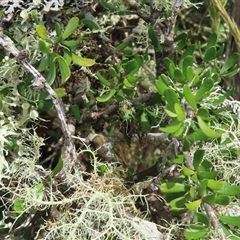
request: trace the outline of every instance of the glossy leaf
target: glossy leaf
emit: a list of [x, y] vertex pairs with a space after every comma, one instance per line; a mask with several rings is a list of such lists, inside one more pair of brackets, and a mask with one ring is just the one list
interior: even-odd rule
[[215, 198], [216, 194], [210, 194], [208, 195], [203, 197], [203, 201], [207, 203], [212, 205], [213, 204], [215, 203]]
[[234, 226], [240, 227], [240, 216], [219, 216], [219, 220], [224, 223], [227, 224]]
[[216, 33], [212, 33], [208, 39], [207, 43], [206, 50], [210, 49], [211, 47], [215, 47], [217, 42], [217, 34]]
[[222, 181], [217, 181], [210, 179], [208, 181], [208, 188], [212, 189], [213, 190], [219, 190], [225, 186], [226, 184], [226, 182]]
[[216, 193], [224, 195], [232, 196], [236, 196], [240, 195], [240, 186], [234, 185], [230, 185], [232, 186], [225, 186], [221, 189], [217, 191], [215, 191]]
[[183, 92], [184, 96], [189, 104], [195, 111], [197, 110], [197, 106], [194, 95], [193, 95], [189, 86], [188, 85], [184, 85], [183, 90]]
[[237, 63], [238, 59], [238, 55], [239, 54], [235, 53], [230, 56], [230, 57], [223, 66], [220, 71], [220, 74], [222, 74], [229, 70], [231, 68]]
[[164, 110], [168, 116], [173, 117], [171, 118], [176, 118], [177, 116], [177, 114], [165, 108]]
[[72, 54], [72, 59], [74, 63], [84, 67], [89, 67], [95, 64], [95, 60], [94, 59], [86, 58], [79, 56], [73, 53]]
[[169, 126], [165, 127], [160, 127], [160, 130], [167, 133], [174, 133], [180, 129], [182, 127], [183, 123], [181, 122], [173, 122], [175, 123], [171, 123]]
[[46, 42], [40, 39], [38, 43], [38, 47], [41, 52], [45, 54], [49, 54], [50, 53], [50, 49], [48, 45], [47, 46]]
[[52, 85], [56, 78], [56, 67], [54, 62], [51, 62], [49, 69], [48, 76], [47, 76], [46, 80], [50, 86], [51, 85]]
[[185, 78], [182, 72], [179, 68], [176, 68], [174, 71], [174, 78], [177, 82], [182, 83], [185, 81]]
[[169, 110], [174, 110], [175, 103], [179, 103], [180, 105], [178, 98], [178, 97], [174, 90], [172, 89], [166, 89], [164, 92], [164, 96], [167, 103], [170, 108]]
[[210, 223], [209, 218], [205, 213], [197, 212], [195, 212], [195, 218], [197, 222], [200, 222], [206, 225], [207, 226], [209, 226]]
[[197, 209], [200, 205], [202, 201], [201, 199], [197, 200], [196, 200], [190, 203], [185, 203], [185, 207], [186, 206], [188, 210], [193, 211]]
[[209, 118], [209, 112], [207, 108], [202, 107], [200, 108], [199, 108], [197, 112], [197, 116], [201, 117], [201, 119], [206, 120], [210, 119]]
[[221, 205], [225, 205], [223, 206], [229, 205], [230, 201], [231, 200], [229, 196], [223, 195], [216, 195], [215, 198], [215, 203]]
[[204, 172], [203, 170], [202, 172], [198, 172], [198, 174], [197, 174], [200, 180], [205, 179], [215, 179], [219, 173], [218, 171], [212, 171], [208, 172], [206, 171]]
[[124, 41], [126, 42], [123, 42], [120, 44], [115, 48], [117, 51], [121, 51], [125, 49], [130, 43], [129, 41]]
[[111, 85], [111, 83], [106, 79], [102, 76], [100, 72], [97, 72], [96, 75], [99, 81], [104, 85], [108, 87], [112, 86]]
[[41, 59], [40, 63], [38, 67], [38, 71], [40, 72], [46, 70], [49, 66], [49, 55], [43, 55]]
[[153, 27], [151, 26], [149, 26], [148, 29], [148, 33], [149, 37], [151, 40], [153, 45], [161, 52], [162, 52], [162, 46], [161, 46], [156, 34]]
[[196, 102], [200, 101], [204, 96], [205, 94], [211, 90], [214, 84], [214, 81], [210, 78], [208, 78], [204, 80], [199, 89], [197, 92], [196, 96], [195, 97]]
[[55, 88], [54, 90], [57, 95], [58, 98], [62, 98], [62, 97], [66, 96], [66, 92], [65, 88]]
[[58, 62], [59, 66], [59, 68], [61, 75], [61, 81], [60, 85], [62, 85], [67, 81], [71, 74], [71, 73], [70, 69], [66, 61], [63, 57], [59, 56], [55, 58], [54, 61], [54, 62]]
[[170, 200], [169, 205], [173, 208], [180, 208], [185, 207], [185, 204], [187, 200], [186, 201], [186, 196], [180, 196], [182, 197], [174, 198], [171, 202]]
[[200, 128], [207, 137], [212, 138], [217, 138], [221, 136], [223, 132], [221, 131], [216, 131], [212, 129], [203, 121], [201, 117], [197, 116], [198, 123]]
[[193, 158], [193, 166], [195, 170], [197, 170], [200, 164], [203, 159], [205, 151], [202, 149], [198, 149], [200, 150], [196, 150], [194, 153]]
[[23, 199], [19, 199], [21, 200], [18, 200], [14, 203], [13, 208], [16, 213], [20, 214], [25, 210], [24, 203], [25, 201]]
[[193, 44], [191, 45], [189, 45], [184, 53], [182, 57], [183, 59], [187, 57], [185, 56], [191, 55], [192, 57], [195, 50], [195, 45]]
[[216, 47], [210, 47], [210, 48], [206, 50], [203, 60], [206, 62], [208, 62], [216, 58], [216, 52], [217, 54]]
[[85, 26], [91, 30], [99, 30], [99, 28], [98, 24], [97, 24], [93, 21], [89, 19], [82, 19], [81, 21]]
[[80, 121], [81, 117], [80, 111], [78, 106], [76, 105], [71, 105], [70, 108], [70, 110], [73, 115], [78, 122]]
[[79, 24], [79, 19], [78, 17], [75, 17], [71, 18], [67, 24], [67, 25], [62, 35], [62, 38], [65, 39], [66, 39], [73, 34], [76, 29], [78, 28]]
[[112, 4], [105, 1], [100, 1], [101, 6], [103, 7], [111, 12], [117, 12], [118, 10], [118, 8], [115, 8], [117, 7]]
[[115, 89], [111, 89], [110, 91], [106, 93], [101, 96], [96, 98], [97, 101], [100, 102], [106, 102], [110, 100], [114, 95], [116, 92], [116, 90]]
[[200, 182], [198, 190], [199, 191], [199, 195], [202, 197], [205, 195], [208, 183], [208, 181], [209, 180], [205, 179], [204, 180]]
[[70, 50], [65, 48], [63, 51], [64, 51], [63, 57], [69, 66], [71, 64], [72, 60], [72, 54]]
[[43, 25], [37, 25], [36, 27], [36, 31], [39, 37], [44, 40], [48, 39], [48, 33], [46, 29]]
[[188, 189], [187, 188], [185, 184], [177, 183], [164, 183], [160, 185], [160, 188], [161, 192], [166, 193], [171, 193], [184, 192]]
[[183, 165], [182, 167], [182, 171], [185, 176], [189, 176], [195, 174], [195, 173], [192, 169], [188, 168], [187, 167]]
[[165, 86], [165, 82], [164, 84], [160, 77], [158, 78], [160, 79], [156, 80], [155, 85], [158, 92], [162, 95], [164, 95], [164, 91], [169, 88], [167, 86], [166, 84]]
[[63, 45], [67, 47], [72, 48], [79, 46], [80, 43], [81, 45], [82, 39], [80, 38], [76, 40], [66, 40], [62, 42]]
[[174, 105], [174, 109], [177, 115], [178, 122], [179, 121], [183, 121], [185, 118], [185, 113], [182, 109], [181, 105], [179, 103], [175, 103]]
[[184, 236], [185, 236], [187, 240], [201, 239], [202, 238], [209, 233], [209, 231], [208, 227], [200, 225], [194, 224], [190, 224], [192, 225], [188, 225], [185, 229], [184, 232]]

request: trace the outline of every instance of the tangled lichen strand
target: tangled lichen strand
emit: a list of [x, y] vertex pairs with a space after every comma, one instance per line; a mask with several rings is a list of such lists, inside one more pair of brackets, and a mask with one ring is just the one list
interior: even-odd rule
[[46, 205], [51, 205], [51, 212], [52, 218], [40, 227], [36, 239], [43, 234], [45, 240], [56, 239], [104, 239], [127, 239], [125, 240], [134, 239], [138, 240], [150, 239], [149, 236], [143, 228], [139, 230], [139, 222], [141, 219], [134, 216], [139, 215], [139, 213], [135, 207], [132, 195], [128, 192], [126, 192], [123, 184], [120, 179], [105, 176], [101, 177], [94, 175], [92, 177], [88, 182], [77, 181], [77, 176], [75, 175], [74, 179], [68, 180], [72, 183], [71, 187], [76, 189], [73, 194], [54, 201], [45, 202], [41, 200], [36, 200], [36, 203]]

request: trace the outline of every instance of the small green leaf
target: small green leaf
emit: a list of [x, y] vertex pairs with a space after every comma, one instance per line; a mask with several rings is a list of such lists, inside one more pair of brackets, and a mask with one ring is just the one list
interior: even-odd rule
[[70, 110], [77, 121], [79, 122], [81, 118], [79, 107], [76, 105], [71, 105]]
[[198, 172], [198, 174], [197, 174], [200, 180], [207, 179], [215, 179], [219, 173], [218, 171], [212, 171], [208, 172], [200, 171], [202, 172]]
[[176, 68], [176, 66], [175, 65], [171, 59], [166, 57], [166, 58], [163, 59], [164, 64], [168, 70], [169, 72], [171, 77], [174, 78], [174, 72]]
[[227, 224], [234, 226], [240, 227], [240, 216], [219, 216], [219, 220], [224, 223]]
[[99, 30], [100, 29], [98, 25], [99, 24], [97, 24], [93, 21], [89, 19], [82, 19], [81, 21], [85, 26], [91, 30]]
[[206, 50], [210, 49], [212, 47], [216, 46], [217, 40], [217, 34], [216, 33], [212, 33], [208, 39], [207, 43]]
[[185, 78], [189, 81], [192, 81], [194, 79], [195, 75], [193, 68], [190, 66], [189, 65], [186, 69], [186, 73], [184, 74], [186, 74]]
[[184, 85], [183, 90], [183, 92], [184, 96], [189, 104], [195, 111], [197, 110], [197, 106], [194, 95], [193, 95], [189, 86], [188, 85]]
[[144, 132], [150, 132], [151, 128], [151, 125], [150, 124], [147, 116], [146, 113], [143, 112], [140, 119], [141, 130]]
[[69, 37], [69, 36], [73, 34], [74, 31], [78, 28], [79, 24], [79, 19], [78, 17], [74, 17], [70, 19], [67, 25], [65, 30], [62, 35], [62, 38], [65, 39]]
[[71, 64], [72, 60], [72, 55], [71, 51], [68, 51], [70, 50], [66, 48], [62, 51], [64, 51], [63, 57], [69, 66]]
[[182, 83], [185, 81], [185, 78], [182, 72], [179, 68], [176, 68], [174, 71], [174, 78], [177, 82]]
[[213, 82], [212, 78], [206, 78], [201, 85], [195, 97], [196, 102], [200, 101], [204, 96], [205, 94], [211, 90], [214, 85], [214, 80]]
[[208, 183], [208, 181], [209, 180], [205, 179], [204, 180], [200, 182], [198, 192], [199, 190], [199, 195], [202, 197], [205, 195]]
[[72, 59], [74, 63], [84, 67], [89, 67], [95, 64], [95, 60], [93, 59], [85, 58], [77, 55], [73, 53], [72, 54]]
[[234, 185], [230, 185], [232, 186], [225, 186], [221, 189], [217, 191], [215, 191], [216, 193], [224, 195], [232, 196], [236, 196], [240, 195], [240, 186]]
[[38, 184], [32, 189], [36, 195], [37, 198], [39, 198], [43, 192], [45, 187], [43, 183], [40, 183]]
[[101, 6], [103, 7], [111, 12], [116, 12], [120, 9], [116, 8], [116, 6], [113, 6], [115, 5], [109, 3], [105, 1], [100, 1]]
[[193, 44], [191, 45], [189, 45], [183, 55], [182, 58], [183, 60], [186, 56], [190, 55], [193, 56], [193, 54], [195, 50], [195, 45]]
[[57, 37], [61, 38], [62, 36], [62, 30], [61, 26], [57, 21], [55, 24], [55, 28], [57, 36]]
[[56, 78], [56, 67], [54, 62], [51, 62], [49, 68], [48, 76], [47, 76], [46, 80], [50, 86], [51, 85], [52, 85]]
[[212, 138], [217, 138], [221, 136], [223, 132], [221, 131], [214, 131], [213, 129], [209, 128], [209, 126], [203, 121], [201, 117], [197, 116], [198, 123], [200, 128], [207, 137]]
[[193, 165], [195, 170], [197, 170], [200, 164], [203, 159], [205, 151], [202, 149], [198, 149], [200, 150], [196, 150], [194, 153], [193, 160]]
[[112, 86], [111, 85], [111, 83], [106, 79], [102, 76], [100, 72], [97, 72], [96, 75], [99, 81], [104, 85], [108, 87]]
[[66, 90], [63, 88], [54, 88], [55, 93], [56, 93], [58, 98], [62, 98], [62, 97], [66, 96]]
[[186, 206], [188, 210], [193, 211], [197, 209], [200, 205], [202, 201], [201, 199], [197, 200], [196, 200], [190, 203], [185, 203], [185, 207]]
[[171, 201], [170, 201], [169, 205], [173, 208], [181, 208], [185, 206], [186, 200], [186, 196], [180, 196], [182, 197], [175, 198]]
[[161, 75], [158, 79], [157, 81], [156, 79], [155, 85], [158, 92], [162, 95], [164, 95], [164, 91], [169, 88], [165, 85], [165, 84], [161, 79]]
[[188, 188], [185, 184], [177, 183], [165, 183], [161, 184], [160, 188], [161, 192], [166, 193], [170, 193], [185, 192]]
[[189, 55], [184, 58], [183, 59], [182, 66], [182, 70], [185, 77], [186, 79], [187, 77], [187, 70], [189, 66], [191, 70], [192, 69], [193, 61], [194, 61], [193, 56]]
[[16, 213], [20, 214], [25, 210], [24, 203], [25, 201], [23, 199], [19, 199], [21, 200], [18, 200], [14, 203], [13, 208]]
[[70, 41], [67, 40], [63, 41], [62, 44], [67, 47], [72, 48], [79, 46], [79, 45], [82, 41], [82, 39], [80, 38], [76, 40], [68, 40]]
[[57, 164], [52, 171], [50, 175], [50, 177], [54, 177], [55, 176], [62, 170], [63, 166], [63, 159], [61, 155], [60, 157]]
[[180, 105], [178, 97], [176, 93], [173, 89], [166, 89], [164, 92], [164, 94], [165, 100], [170, 108], [169, 110], [174, 110], [175, 103], [179, 103]]
[[181, 122], [173, 122], [175, 123], [171, 123], [169, 126], [165, 127], [160, 127], [160, 130], [167, 133], [174, 133], [176, 132], [182, 127], [183, 123]]
[[48, 45], [47, 46], [46, 42], [41, 39], [40, 39], [38, 43], [38, 47], [41, 52], [45, 54], [49, 54], [50, 53], [50, 49]]
[[115, 68], [111, 67], [108, 69], [109, 76], [110, 75], [112, 77], [119, 77], [119, 75], [116, 71]]
[[148, 33], [149, 37], [151, 40], [153, 45], [161, 52], [162, 52], [162, 46], [161, 46], [156, 34], [153, 27], [151, 26], [149, 26], [148, 29]]
[[210, 223], [209, 218], [205, 213], [197, 212], [195, 212], [195, 218], [197, 222], [200, 222], [206, 225], [207, 226], [209, 226]]
[[42, 25], [37, 25], [36, 27], [36, 31], [39, 37], [44, 40], [48, 39], [48, 34], [46, 28]]
[[216, 58], [216, 53], [217, 53], [215, 45], [214, 47], [209, 47], [211, 48], [207, 49], [203, 58], [204, 61], [207, 62], [208, 62]]
[[105, 94], [104, 94], [101, 96], [96, 98], [97, 101], [100, 102], [105, 102], [109, 101], [116, 92], [116, 90], [115, 89], [111, 89], [110, 91]]
[[200, 117], [202, 118], [200, 119], [207, 120], [209, 119], [209, 112], [207, 108], [202, 107], [200, 108], [199, 108], [196, 115]]
[[71, 74], [71, 71], [65, 59], [59, 55], [60, 56], [57, 56], [54, 60], [54, 62], [58, 62], [59, 66], [59, 68], [61, 75], [61, 80], [60, 85], [62, 85], [67, 81]]
[[165, 108], [164, 110], [168, 116], [173, 117], [171, 118], [176, 118], [177, 116], [177, 114]]
[[216, 195], [215, 198], [215, 203], [220, 205], [224, 205], [225, 206], [229, 204], [231, 200], [229, 196], [223, 195]]
[[222, 181], [217, 181], [210, 179], [208, 181], [208, 188], [212, 189], [213, 190], [219, 190], [223, 188], [226, 184], [226, 182]]
[[102, 176], [104, 175], [107, 170], [107, 169], [106, 165], [102, 164], [103, 165], [99, 165], [97, 168], [99, 172], [99, 175]]
[[184, 120], [185, 118], [185, 113], [182, 109], [181, 105], [179, 103], [175, 103], [174, 105], [174, 109], [177, 115], [177, 118], [179, 122]]
[[124, 41], [126, 42], [123, 42], [120, 44], [115, 48], [117, 51], [121, 51], [125, 49], [130, 43], [129, 41]]
[[183, 165], [182, 167], [182, 171], [185, 176], [190, 176], [196, 173], [191, 169], [188, 168]]
[[214, 204], [215, 202], [215, 198], [216, 194], [210, 194], [208, 195], [203, 197], [203, 201], [209, 204]]
[[227, 71], [237, 63], [238, 59], [238, 55], [239, 54], [235, 53], [230, 56], [230, 57], [223, 66], [221, 70], [220, 69], [220, 74], [222, 74], [226, 72]]
[[190, 224], [185, 228], [184, 233], [184, 235], [188, 240], [201, 239], [206, 235], [210, 232], [209, 231], [208, 227], [200, 225], [194, 224]]

